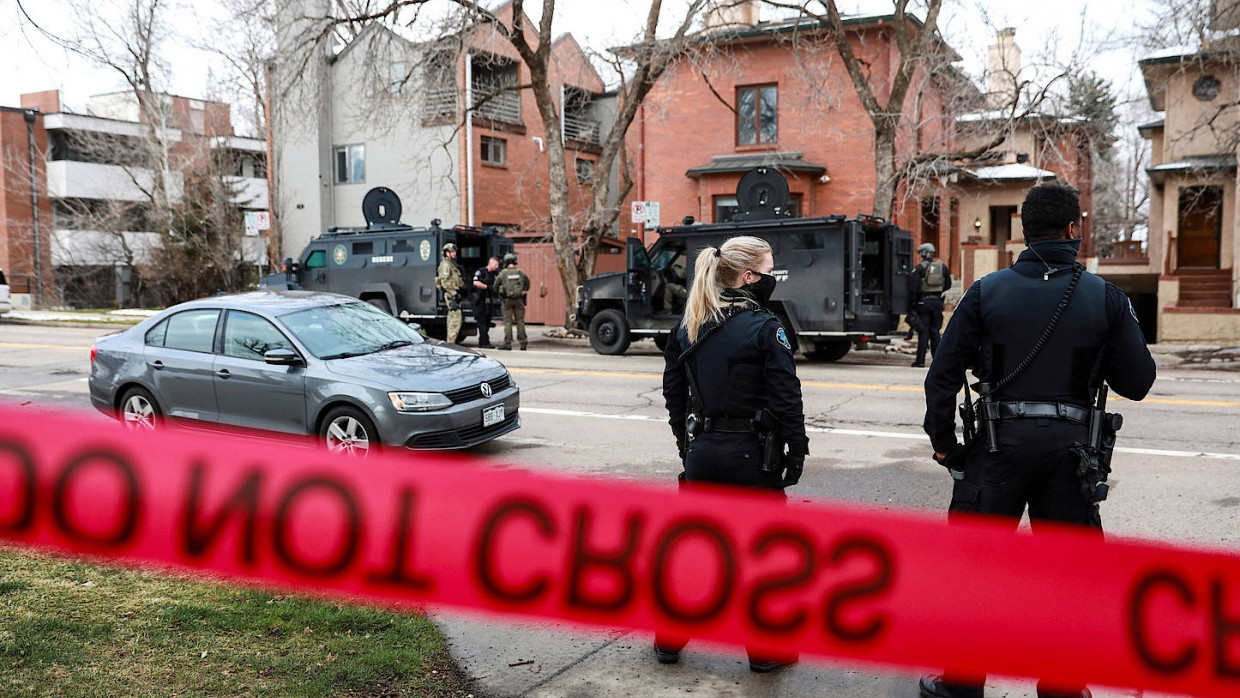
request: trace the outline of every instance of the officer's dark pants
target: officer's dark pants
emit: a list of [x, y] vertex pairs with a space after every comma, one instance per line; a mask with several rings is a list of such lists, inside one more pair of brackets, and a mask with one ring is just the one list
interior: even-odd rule
[[[1074, 524], [1090, 528], [1103, 535], [1097, 504], [1090, 503], [1080, 489], [1080, 483], [1075, 473], [1076, 457], [1069, 449], [1072, 443], [1087, 440], [1087, 427], [1063, 420], [1039, 419], [1000, 420], [996, 425], [999, 449], [996, 453], [989, 453], [984, 437], [969, 456], [964, 480], [955, 481], [949, 513], [949, 521], [959, 512], [976, 512], [1003, 517], [1015, 531], [1027, 505], [1032, 529], [1036, 533], [1046, 521]], [[960, 697], [980, 696], [985, 675], [953, 676], [949, 687]], [[1038, 697], [1078, 696], [1084, 686], [1045, 686], [1039, 681]]]
[[488, 347], [493, 346], [489, 338], [489, 330], [492, 325], [491, 305], [484, 303], [479, 303], [474, 306], [473, 311], [476, 325], [478, 330], [478, 347]]
[[[710, 483], [743, 486], [775, 491], [783, 496], [779, 475], [761, 471], [762, 449], [755, 433], [740, 433], [711, 432], [703, 434], [691, 441], [686, 452], [685, 467], [686, 483]], [[657, 632], [655, 642], [662, 650], [679, 652], [687, 643], [687, 638]], [[797, 658], [797, 653], [788, 653], [782, 656], [775, 656], [748, 649], [750, 662], [792, 661]]]
[[922, 299], [915, 309], [918, 323], [918, 344], [916, 356], [916, 363], [924, 363], [928, 346], [932, 355], [936, 354], [940, 339], [940, 333], [943, 321], [943, 300], [936, 296], [930, 296]]

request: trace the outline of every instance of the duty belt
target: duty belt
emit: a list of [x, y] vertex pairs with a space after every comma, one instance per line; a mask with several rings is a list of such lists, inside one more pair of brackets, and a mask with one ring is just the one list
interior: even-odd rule
[[704, 417], [703, 432], [754, 433], [755, 431], [753, 420], [748, 419], [709, 417]]
[[1044, 418], [1063, 419], [1085, 425], [1089, 424], [1090, 410], [1070, 404], [1050, 402], [1018, 401], [1007, 401], [997, 403], [997, 419]]

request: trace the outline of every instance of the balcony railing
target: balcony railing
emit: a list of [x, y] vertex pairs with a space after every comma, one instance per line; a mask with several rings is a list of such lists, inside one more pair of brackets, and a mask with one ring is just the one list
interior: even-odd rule
[[508, 91], [499, 86], [492, 83], [475, 82], [473, 86], [473, 97], [476, 115], [486, 118], [506, 123], [521, 124], [520, 92], [516, 91]]
[[601, 147], [601, 122], [586, 116], [569, 112], [563, 116], [565, 140], [578, 142], [597, 147]]
[[443, 119], [450, 119], [455, 120], [457, 115], [457, 100], [458, 92], [455, 84], [439, 84], [429, 86], [425, 93], [426, 97], [424, 109], [424, 119], [430, 120]]

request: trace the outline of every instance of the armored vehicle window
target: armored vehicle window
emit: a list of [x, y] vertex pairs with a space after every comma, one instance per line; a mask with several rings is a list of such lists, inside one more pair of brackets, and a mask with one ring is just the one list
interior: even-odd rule
[[411, 253], [415, 251], [413, 241], [408, 239], [396, 239], [393, 242], [392, 252], [397, 253]]
[[319, 249], [311, 252], [307, 258], [305, 264], [305, 268], [309, 269], [316, 268], [323, 268], [326, 264], [326, 250]]
[[223, 353], [228, 356], [262, 361], [267, 351], [275, 349], [293, 349], [292, 345], [276, 327], [262, 317], [247, 312], [230, 311], [225, 321]]
[[374, 242], [354, 242], [352, 245], [352, 255], [370, 255], [374, 253]]
[[788, 237], [789, 249], [794, 250], [808, 250], [825, 249], [827, 246], [827, 237], [825, 232], [818, 232], [816, 233], [797, 233], [793, 234]]

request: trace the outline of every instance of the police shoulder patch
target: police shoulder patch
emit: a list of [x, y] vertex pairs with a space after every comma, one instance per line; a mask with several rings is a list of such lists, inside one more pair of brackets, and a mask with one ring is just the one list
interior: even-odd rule
[[793, 350], [788, 339], [785, 331], [781, 326], [777, 326], [776, 338], [779, 342], [781, 344], [790, 351]]

